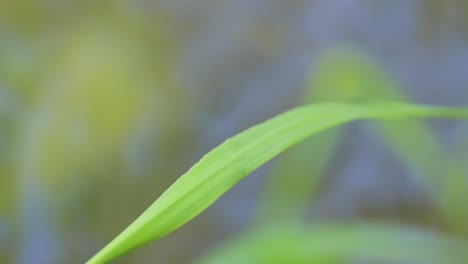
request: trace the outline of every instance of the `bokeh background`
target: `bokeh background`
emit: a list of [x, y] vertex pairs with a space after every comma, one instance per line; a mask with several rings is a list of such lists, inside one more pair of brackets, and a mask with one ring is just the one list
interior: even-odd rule
[[[147, 207], [173, 182], [205, 153], [227, 138], [250, 126], [301, 103], [306, 103], [304, 89], [317, 94], [317, 100], [361, 100], [376, 86], [383, 85], [413, 102], [446, 105], [468, 105], [468, 2], [461, 0], [394, 0], [390, 1], [354, 0], [217, 0], [122, 0], [116, 1], [0, 0], [0, 263], [83, 263], [116, 235]], [[323, 177], [307, 208], [307, 217], [322, 219], [375, 219], [426, 226], [438, 230], [447, 230], [445, 222], [431, 196], [420, 181], [421, 172], [388, 147], [388, 143], [363, 124], [353, 124], [345, 128], [339, 139], [330, 139], [336, 148], [326, 167], [318, 172]], [[275, 170], [273, 162], [261, 168], [235, 187], [199, 217], [166, 238], [125, 256], [115, 263], [188, 263], [247, 229], [260, 211], [264, 189]], [[448, 153], [455, 153], [468, 138], [467, 122], [439, 121], [429, 123], [430, 132]], [[403, 142], [414, 156], [425, 156], [424, 150]], [[444, 164], [443, 159], [420, 159], [420, 165]], [[272, 208], [279, 216], [286, 212]], [[311, 164], [316, 156], [309, 156]]]

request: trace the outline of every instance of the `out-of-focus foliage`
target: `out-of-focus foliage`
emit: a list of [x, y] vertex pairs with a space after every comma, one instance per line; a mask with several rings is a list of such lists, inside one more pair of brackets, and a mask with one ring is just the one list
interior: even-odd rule
[[[337, 50], [324, 55], [320, 63], [314, 67], [314, 73], [303, 97], [306, 102], [363, 102], [377, 100], [407, 100], [400, 90], [379, 67], [364, 55], [352, 50]], [[307, 204], [320, 180], [320, 176], [324, 173], [325, 165], [339, 140], [340, 131], [335, 131], [335, 135], [329, 134], [310, 139], [286, 154], [279, 162], [275, 171], [276, 175], [267, 187], [265, 202], [269, 203], [262, 206], [277, 213], [271, 212], [263, 219], [279, 219], [285, 211], [302, 204], [301, 208], [305, 209]], [[394, 150], [412, 168], [417, 168], [419, 172], [426, 176], [432, 175], [432, 182], [438, 174], [434, 169], [439, 156], [443, 156], [442, 149], [430, 133], [430, 127], [419, 121], [399, 121], [377, 123], [378, 131], [382, 133], [388, 147]], [[312, 157], [320, 157], [312, 161]], [[287, 201], [280, 202], [281, 198]], [[279, 203], [284, 205], [278, 207]], [[312, 185], [311, 181], [316, 181]]]
[[414, 227], [407, 227], [367, 223], [329, 224], [317, 223], [311, 226], [281, 225], [252, 232], [243, 238], [230, 242], [227, 247], [218, 249], [211, 255], [201, 259], [195, 263], [205, 264], [214, 263], [257, 263], [261, 264], [274, 263], [347, 263], [347, 261], [366, 261], [390, 263], [449, 263], [460, 264], [465, 263], [468, 256], [466, 249], [468, 245], [466, 241], [454, 238], [445, 238], [443, 235]]
[[[441, 211], [443, 212], [447, 227], [453, 233], [468, 237], [468, 224], [466, 220], [468, 216], [468, 206], [466, 202], [466, 194], [468, 190], [468, 177], [467, 179], [468, 168], [466, 161], [468, 158], [468, 145], [465, 137], [461, 138], [461, 142], [452, 155], [448, 155], [445, 170], [442, 175], [441, 186], [439, 195]], [[466, 133], [466, 128], [461, 131]]]
[[[64, 1], [60, 3], [49, 1], [2, 1], [0, 6], [0, 76], [2, 139], [0, 207], [1, 237], [16, 242], [0, 247], [0, 262], [37, 263], [65, 262], [76, 253], [83, 259], [83, 247], [121, 224], [135, 208], [129, 198], [134, 190], [160, 186], [166, 181], [162, 177], [149, 178], [157, 168], [162, 171], [175, 170], [171, 154], [153, 163], [157, 147], [164, 149], [170, 144], [174, 156], [186, 147], [185, 138], [193, 132], [189, 130], [191, 108], [196, 105], [194, 100], [187, 101], [187, 93], [181, 96], [182, 88], [174, 73], [176, 40], [162, 26], [167, 19], [153, 7], [147, 10], [148, 4], [125, 2]], [[107, 219], [108, 212], [104, 208], [114, 208], [113, 203], [120, 204], [121, 214], [114, 222], [101, 222], [101, 217]], [[64, 232], [80, 234], [85, 230], [90, 233], [74, 238], [67, 235], [69, 247], [55, 249], [47, 245], [64, 243], [63, 236]], [[115, 189], [103, 187], [124, 183], [125, 187]], [[110, 200], [100, 199], [100, 195], [108, 197], [118, 195]], [[183, 111], [173, 103], [184, 105]], [[41, 213], [35, 211], [47, 210]]]
[[[408, 101], [409, 99], [402, 93], [400, 88], [392, 81], [386, 75], [378, 66], [365, 56], [358, 53], [349, 51], [345, 52], [342, 51], [333, 53], [323, 59], [323, 63], [317, 67], [317, 71], [315, 74], [316, 81], [312, 83], [311, 89], [312, 89], [320, 101], [353, 101], [386, 100]], [[394, 122], [378, 124], [377, 129], [383, 134], [384, 140], [404, 161], [409, 163], [411, 168], [416, 168], [419, 172], [425, 176], [438, 175], [438, 170], [433, 167], [440, 156], [444, 156], [442, 149], [432, 135], [428, 126], [420, 122], [397, 121], [399, 122]]]

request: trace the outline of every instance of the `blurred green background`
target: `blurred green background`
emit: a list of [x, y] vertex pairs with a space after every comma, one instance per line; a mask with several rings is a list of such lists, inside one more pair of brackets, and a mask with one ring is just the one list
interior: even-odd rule
[[[202, 155], [227, 138], [250, 126], [298, 104], [326, 101], [407, 100], [420, 103], [468, 106], [468, 2], [461, 0], [438, 1], [270, 0], [209, 1], [205, 0], [122, 0], [116, 1], [0, 0], [0, 263], [83, 263], [122, 230]], [[303, 219], [346, 221], [380, 221], [421, 226], [461, 238], [468, 236], [468, 205], [462, 199], [467, 190], [468, 126], [466, 122], [438, 121], [429, 123], [414, 122], [355, 124], [312, 139], [265, 166], [237, 186], [198, 218], [166, 238], [129, 254], [115, 263], [189, 263], [238, 234], [262, 225], [298, 215]]]

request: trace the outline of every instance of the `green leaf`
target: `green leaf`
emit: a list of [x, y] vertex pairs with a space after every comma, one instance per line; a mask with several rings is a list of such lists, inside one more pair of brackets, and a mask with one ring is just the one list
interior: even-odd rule
[[254, 170], [286, 149], [314, 134], [334, 126], [353, 121], [365, 119], [390, 119], [423, 117], [442, 118], [468, 118], [468, 108], [427, 107], [408, 104], [387, 102], [378, 102], [366, 104], [319, 104], [296, 108], [249, 129], [226, 141], [205, 156], [185, 174], [178, 179], [168, 190], [124, 231], [101, 251], [90, 260], [89, 264], [106, 262], [152, 240], [159, 239], [189, 221], [205, 209], [230, 188]]
[[354, 260], [364, 260], [381, 263], [393, 262], [402, 263], [440, 264], [445, 263], [460, 264], [468, 262], [468, 242], [462, 239], [447, 237], [441, 234], [416, 227], [382, 224], [360, 223], [358, 224], [316, 224], [309, 226], [281, 226], [251, 233], [240, 238], [217, 250], [212, 254], [204, 257], [194, 263], [201, 264], [235, 264], [239, 263], [248, 264], [301, 263], [336, 264]]

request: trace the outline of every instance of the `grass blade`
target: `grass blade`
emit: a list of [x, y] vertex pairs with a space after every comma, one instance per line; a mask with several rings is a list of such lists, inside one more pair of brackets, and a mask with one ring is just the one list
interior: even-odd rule
[[88, 262], [90, 264], [105, 263], [134, 248], [153, 240], [159, 239], [189, 221], [205, 209], [224, 193], [251, 172], [288, 148], [312, 135], [334, 126], [353, 121], [364, 119], [390, 119], [423, 117], [464, 119], [468, 118], [468, 108], [457, 108], [429, 107], [398, 103], [381, 102], [365, 104], [319, 104], [296, 108], [249, 129], [226, 141], [205, 156], [185, 174], [181, 177], [165, 192], [138, 218], [116, 238]]

